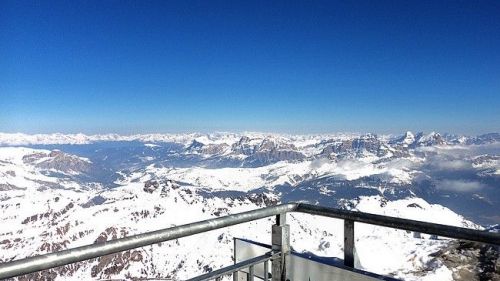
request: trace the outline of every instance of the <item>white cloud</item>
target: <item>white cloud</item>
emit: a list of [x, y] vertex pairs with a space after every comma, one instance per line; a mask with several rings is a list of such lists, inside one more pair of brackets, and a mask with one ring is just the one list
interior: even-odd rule
[[442, 180], [442, 181], [437, 182], [436, 187], [441, 190], [460, 192], [472, 192], [477, 191], [484, 188], [486, 186], [480, 182], [474, 181], [452, 180]]
[[446, 170], [459, 170], [472, 169], [472, 165], [470, 162], [462, 160], [439, 160], [441, 161], [437, 161], [436, 166], [441, 169]]
[[310, 166], [311, 169], [318, 169], [322, 167], [323, 165], [331, 163], [329, 162], [331, 161], [326, 158], [318, 158], [320, 159], [315, 159], [311, 161]]

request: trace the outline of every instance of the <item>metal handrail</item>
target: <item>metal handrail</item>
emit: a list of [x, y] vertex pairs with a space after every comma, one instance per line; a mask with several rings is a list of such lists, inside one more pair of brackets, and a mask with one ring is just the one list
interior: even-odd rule
[[0, 279], [8, 278], [22, 275], [69, 264], [107, 255], [115, 253], [171, 240], [226, 227], [246, 222], [252, 221], [293, 211], [297, 208], [297, 204], [293, 203], [289, 203], [245, 212], [174, 227], [141, 234], [94, 244], [79, 247], [43, 255], [36, 256], [18, 260], [0, 264]]
[[199, 281], [215, 279], [215, 278], [233, 273], [238, 271], [242, 269], [250, 267], [260, 263], [266, 262], [280, 255], [280, 253], [274, 253], [270, 252], [263, 255], [252, 258], [217, 270], [186, 280], [187, 281]]
[[18, 260], [0, 264], [0, 279], [9, 278], [82, 261], [115, 253], [154, 244], [226, 227], [234, 225], [290, 212], [299, 212], [370, 224], [437, 235], [452, 238], [479, 242], [500, 245], [500, 234], [464, 228], [391, 217], [324, 207], [301, 203], [288, 203], [280, 205], [264, 208], [188, 224], [127, 237], [70, 249], [52, 253]]
[[354, 211], [351, 211], [300, 203], [294, 211], [304, 213], [352, 221], [386, 227], [430, 234], [456, 239], [485, 243], [490, 244], [500, 245], [500, 234], [496, 233], [446, 225], [399, 218]]

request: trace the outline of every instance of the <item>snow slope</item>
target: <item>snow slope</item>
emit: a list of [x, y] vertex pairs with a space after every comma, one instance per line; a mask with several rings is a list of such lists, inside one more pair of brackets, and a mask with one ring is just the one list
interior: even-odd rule
[[[389, 169], [372, 166], [348, 167], [329, 162], [322, 165], [314, 165], [310, 162], [289, 163], [281, 162], [269, 166], [249, 169], [205, 169], [201, 168], [179, 169], [159, 168], [151, 166], [128, 175], [120, 182], [120, 186], [110, 189], [99, 186], [82, 186], [75, 181], [44, 174], [42, 169], [23, 160], [25, 156], [49, 151], [22, 148], [0, 148], [0, 171], [1, 175], [0, 204], [2, 226], [0, 230], [0, 263], [16, 259], [104, 241], [263, 207], [280, 199], [270, 191], [265, 191], [258, 196], [246, 195], [235, 197], [205, 196], [206, 189], [245, 191], [252, 187], [291, 180], [294, 176], [319, 175], [330, 173], [358, 176], [366, 169]], [[155, 278], [185, 279], [232, 263], [233, 237], [240, 237], [270, 244], [272, 219], [269, 218], [168, 242], [51, 270], [43, 273], [57, 280]], [[414, 233], [361, 224], [356, 224], [356, 249], [360, 268], [379, 273], [409, 280], [452, 280], [454, 268], [448, 268], [431, 254], [446, 246], [448, 241]], [[343, 254], [343, 221], [297, 213], [288, 215], [291, 228], [291, 240], [294, 250], [311, 252], [317, 255], [342, 258]], [[479, 227], [441, 205], [430, 204], [419, 198], [388, 201], [378, 195], [354, 199], [349, 206], [354, 210], [473, 228]], [[43, 274], [32, 274], [28, 279], [41, 279]]]

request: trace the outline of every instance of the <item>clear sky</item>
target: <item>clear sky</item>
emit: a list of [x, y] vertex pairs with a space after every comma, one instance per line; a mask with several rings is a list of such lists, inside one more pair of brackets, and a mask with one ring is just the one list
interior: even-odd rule
[[500, 1], [207, 1], [4, 1], [0, 2], [0, 132], [61, 133], [128, 133], [210, 131], [254, 131], [308, 133], [345, 131], [391, 133], [413, 130], [449, 132], [473, 134], [500, 130]]

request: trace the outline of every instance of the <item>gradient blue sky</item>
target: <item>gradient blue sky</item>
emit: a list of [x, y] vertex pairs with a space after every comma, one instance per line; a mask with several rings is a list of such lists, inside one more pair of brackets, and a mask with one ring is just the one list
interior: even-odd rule
[[34, 1], [5, 1], [0, 2], [0, 131], [35, 133], [63, 132], [105, 133], [109, 132], [128, 133], [205, 131], [263, 131], [305, 133], [347, 131], [393, 133], [409, 130], [437, 131], [473, 134], [500, 130], [500, 1]]

